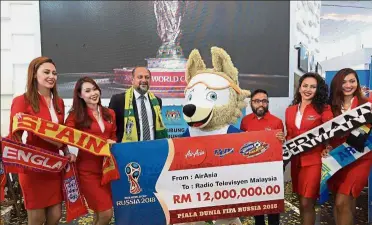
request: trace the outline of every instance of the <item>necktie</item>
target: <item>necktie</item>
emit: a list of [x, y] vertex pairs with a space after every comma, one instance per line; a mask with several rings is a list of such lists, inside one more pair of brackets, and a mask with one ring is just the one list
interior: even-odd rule
[[142, 126], [143, 140], [149, 140], [151, 139], [150, 135], [150, 131], [148, 119], [147, 113], [144, 100], [145, 98], [145, 96], [143, 95], [140, 96], [141, 102], [141, 110], [142, 122]]

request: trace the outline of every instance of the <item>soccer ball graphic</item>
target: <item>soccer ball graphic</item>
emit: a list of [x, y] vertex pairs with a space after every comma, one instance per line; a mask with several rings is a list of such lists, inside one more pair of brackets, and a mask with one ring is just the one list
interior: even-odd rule
[[130, 185], [130, 193], [133, 194], [139, 194], [142, 190], [139, 185], [139, 183], [138, 181], [141, 173], [141, 169], [140, 165], [136, 162], [131, 162], [127, 164], [125, 168], [125, 172], [128, 177], [128, 181]]

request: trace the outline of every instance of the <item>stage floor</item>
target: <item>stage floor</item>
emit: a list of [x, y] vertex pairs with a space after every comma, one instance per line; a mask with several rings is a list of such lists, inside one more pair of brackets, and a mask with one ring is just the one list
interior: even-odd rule
[[[281, 214], [281, 225], [300, 225], [298, 203], [296, 199], [296, 196], [291, 193], [291, 187], [290, 183], [286, 183], [286, 188], [285, 199], [286, 203], [285, 212]], [[368, 202], [367, 190], [364, 190], [361, 195], [358, 199], [357, 204], [357, 215], [355, 225], [367, 225], [368, 217], [368, 210], [367, 206]], [[332, 205], [328, 203], [324, 205], [316, 208], [317, 216], [316, 221], [316, 225], [334, 225], [332, 210]], [[6, 215], [5, 222], [4, 224], [14, 225], [27, 224], [26, 217], [25, 215], [21, 216], [24, 217], [20, 219], [15, 218], [14, 209], [12, 212], [7, 214]], [[72, 222], [68, 225], [88, 225], [92, 224], [94, 215], [90, 214], [86, 216]], [[252, 217], [242, 218], [242, 220], [244, 225], [254, 225], [254, 221]], [[62, 225], [66, 225], [65, 218], [65, 213], [60, 223]], [[114, 224], [113, 222], [110, 224]]]

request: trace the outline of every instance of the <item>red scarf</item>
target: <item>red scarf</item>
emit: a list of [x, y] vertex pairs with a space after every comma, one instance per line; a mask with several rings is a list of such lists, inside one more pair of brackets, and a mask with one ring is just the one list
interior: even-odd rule
[[[87, 213], [87, 209], [84, 203], [83, 197], [80, 193], [78, 186], [78, 181], [74, 164], [69, 164], [67, 158], [51, 152], [36, 147], [15, 142], [9, 139], [2, 138], [2, 159], [7, 173], [27, 173], [27, 171], [48, 172], [61, 172], [67, 166], [63, 181], [63, 191], [65, 199], [67, 212], [67, 223]], [[112, 181], [120, 178], [115, 159], [111, 154], [109, 144], [104, 140], [91, 134], [68, 127], [48, 121], [42, 119], [31, 115], [23, 115], [21, 119], [15, 116], [13, 121], [11, 137], [19, 131], [25, 131], [30, 132], [38, 136], [48, 138], [66, 145], [70, 145], [92, 154], [104, 157], [103, 166], [103, 174], [101, 183], [106, 184]], [[1, 174], [0, 179], [6, 174]], [[2, 181], [1, 187], [5, 186]], [[2, 194], [4, 190], [0, 190]]]

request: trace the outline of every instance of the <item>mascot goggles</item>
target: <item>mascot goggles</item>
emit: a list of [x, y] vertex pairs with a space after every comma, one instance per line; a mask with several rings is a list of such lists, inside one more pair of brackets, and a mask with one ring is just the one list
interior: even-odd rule
[[215, 90], [221, 90], [226, 89], [230, 87], [234, 89], [238, 94], [241, 94], [241, 90], [230, 78], [225, 75], [221, 74], [214, 74], [222, 77], [228, 81], [229, 83], [228, 85], [220, 87], [216, 87], [210, 86], [210, 85], [203, 81], [199, 81], [194, 83], [190, 86], [188, 86], [185, 88], [185, 92], [189, 89], [193, 88], [195, 85], [200, 84], [204, 84], [208, 89]]

